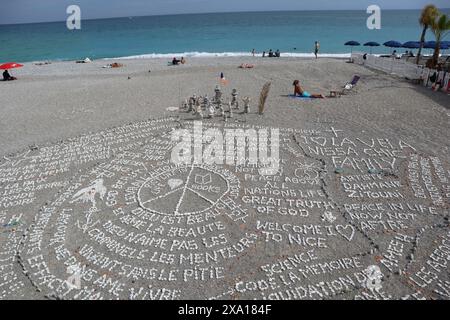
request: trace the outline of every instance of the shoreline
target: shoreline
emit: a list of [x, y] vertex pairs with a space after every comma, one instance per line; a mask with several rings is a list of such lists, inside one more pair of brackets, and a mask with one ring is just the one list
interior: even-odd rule
[[[128, 56], [108, 57], [93, 58], [88, 55], [80, 57], [79, 59], [64, 58], [50, 59], [46, 59], [23, 61], [17, 61], [23, 64], [33, 64], [47, 62], [53, 63], [70, 62], [74, 62], [88, 58], [93, 62], [96, 61], [123, 60], [140, 60], [163, 59], [171, 59], [174, 57], [197, 58], [222, 58], [262, 58], [262, 52], [257, 52], [254, 57], [251, 52], [199, 52], [196, 51], [192, 52], [168, 53], [148, 53]], [[292, 52], [281, 52], [281, 59], [285, 58], [308, 59], [315, 58], [314, 53], [310, 53], [304, 52], [300, 53]], [[350, 52], [348, 53], [319, 53], [318, 58], [321, 59], [340, 59], [338, 60], [348, 59], [352, 56]], [[266, 51], [266, 58], [269, 58]], [[275, 61], [276, 57], [273, 57]]]
[[[101, 58], [98, 60], [106, 60], [110, 59], [119, 60], [142, 59], [161, 58], [171, 58], [175, 56], [182, 56], [190, 58], [222, 58], [243, 57], [258, 58], [262, 58], [262, 52], [258, 52], [253, 57], [252, 53], [244, 52], [218, 52], [220, 53], [212, 52], [184, 52], [182, 53], [169, 53], [165, 54], [161, 53], [154, 53], [110, 58]], [[281, 52], [281, 58], [315, 58], [314, 53], [305, 53]], [[351, 53], [322, 53], [324, 54], [319, 54], [319, 58], [330, 58], [343, 59], [350, 58]], [[270, 58], [267, 55], [266, 58]]]
[[[105, 61], [114, 61], [118, 60], [125, 61], [133, 61], [171, 59], [175, 57], [179, 58], [183, 57], [191, 59], [206, 59], [217, 58], [221, 59], [234, 58], [249, 58], [258, 59], [263, 58], [262, 53], [258, 52], [253, 57], [252, 53], [244, 52], [182, 52], [180, 53], [152, 53], [136, 55], [113, 57], [92, 58], [88, 56], [82, 57], [76, 60], [72, 59], [47, 59], [27, 61], [19, 61], [20, 63], [27, 64], [33, 64], [49, 62], [50, 63], [69, 63], [83, 60], [88, 57], [92, 62]], [[315, 59], [314, 53], [305, 53], [281, 52], [281, 57], [270, 59], [271, 60], [281, 60], [285, 59], [304, 60]], [[328, 59], [343, 60], [351, 58], [352, 53], [318, 53], [318, 59]], [[387, 53], [374, 53], [370, 55], [377, 56], [387, 55], [390, 53], [386, 52]], [[353, 51], [353, 54], [360, 53], [360, 54], [369, 53], [365, 51]], [[422, 57], [430, 57], [433, 55], [424, 53], [423, 52]], [[266, 54], [265, 58], [269, 58]]]

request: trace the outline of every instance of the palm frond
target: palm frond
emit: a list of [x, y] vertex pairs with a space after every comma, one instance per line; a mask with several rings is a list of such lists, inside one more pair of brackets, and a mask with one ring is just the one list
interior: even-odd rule
[[428, 26], [432, 24], [439, 12], [436, 6], [432, 5], [428, 5], [423, 8], [419, 21], [420, 24], [425, 27], [428, 28]]
[[258, 110], [260, 115], [262, 115], [264, 112], [266, 101], [270, 90], [271, 84], [271, 82], [266, 82], [268, 83], [265, 83], [262, 89], [260, 96]]

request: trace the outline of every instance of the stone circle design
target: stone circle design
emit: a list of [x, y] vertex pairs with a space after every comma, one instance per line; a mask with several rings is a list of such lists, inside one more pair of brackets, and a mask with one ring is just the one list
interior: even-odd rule
[[[193, 299], [450, 299], [448, 257], [450, 250], [449, 213], [450, 185], [450, 163], [442, 154], [434, 154], [407, 141], [386, 136], [379, 132], [353, 133], [343, 126], [334, 128], [328, 124], [299, 129], [288, 128], [280, 129], [280, 169], [274, 176], [261, 175], [258, 165], [176, 165], [169, 160], [175, 143], [169, 138], [174, 127], [191, 130], [194, 122], [165, 118], [110, 129], [6, 156], [0, 164], [0, 298], [117, 299], [154, 300]], [[248, 125], [229, 123], [221, 125], [204, 123], [205, 129], [258, 129]]]

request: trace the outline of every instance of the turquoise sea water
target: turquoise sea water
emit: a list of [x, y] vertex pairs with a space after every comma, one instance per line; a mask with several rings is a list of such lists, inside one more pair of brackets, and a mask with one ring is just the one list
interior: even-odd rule
[[[311, 11], [197, 14], [106, 19], [100, 20], [82, 20], [82, 30], [69, 31], [64, 22], [15, 25], [0, 25], [0, 62], [11, 61], [21, 62], [47, 60], [72, 60], [88, 57], [92, 59], [133, 56], [160, 56], [178, 54], [204, 56], [215, 54], [238, 55], [249, 52], [254, 48], [259, 52], [271, 49], [300, 56], [313, 51], [314, 41], [320, 41], [322, 53], [342, 54], [350, 52], [350, 48], [343, 45], [347, 40], [356, 40], [362, 44], [369, 41], [376, 41], [380, 43], [390, 40], [396, 40], [403, 42], [419, 39], [421, 29], [418, 23], [419, 10], [403, 10], [399, 11], [382, 11], [382, 30], [370, 30], [365, 26], [368, 15], [365, 11]], [[374, 53], [389, 52], [386, 47], [373, 48]], [[426, 40], [434, 40], [433, 34], [429, 33]], [[361, 47], [353, 50], [370, 51]], [[450, 10], [443, 10], [449, 14]]]

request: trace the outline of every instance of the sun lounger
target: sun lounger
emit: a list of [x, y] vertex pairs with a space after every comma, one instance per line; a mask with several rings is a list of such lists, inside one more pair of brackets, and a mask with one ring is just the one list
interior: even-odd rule
[[360, 79], [360, 76], [356, 75], [355, 74], [352, 80], [352, 81], [343, 86], [344, 87], [340, 90], [334, 90], [330, 91], [330, 97], [340, 97], [340, 96], [352, 91], [357, 85]]

